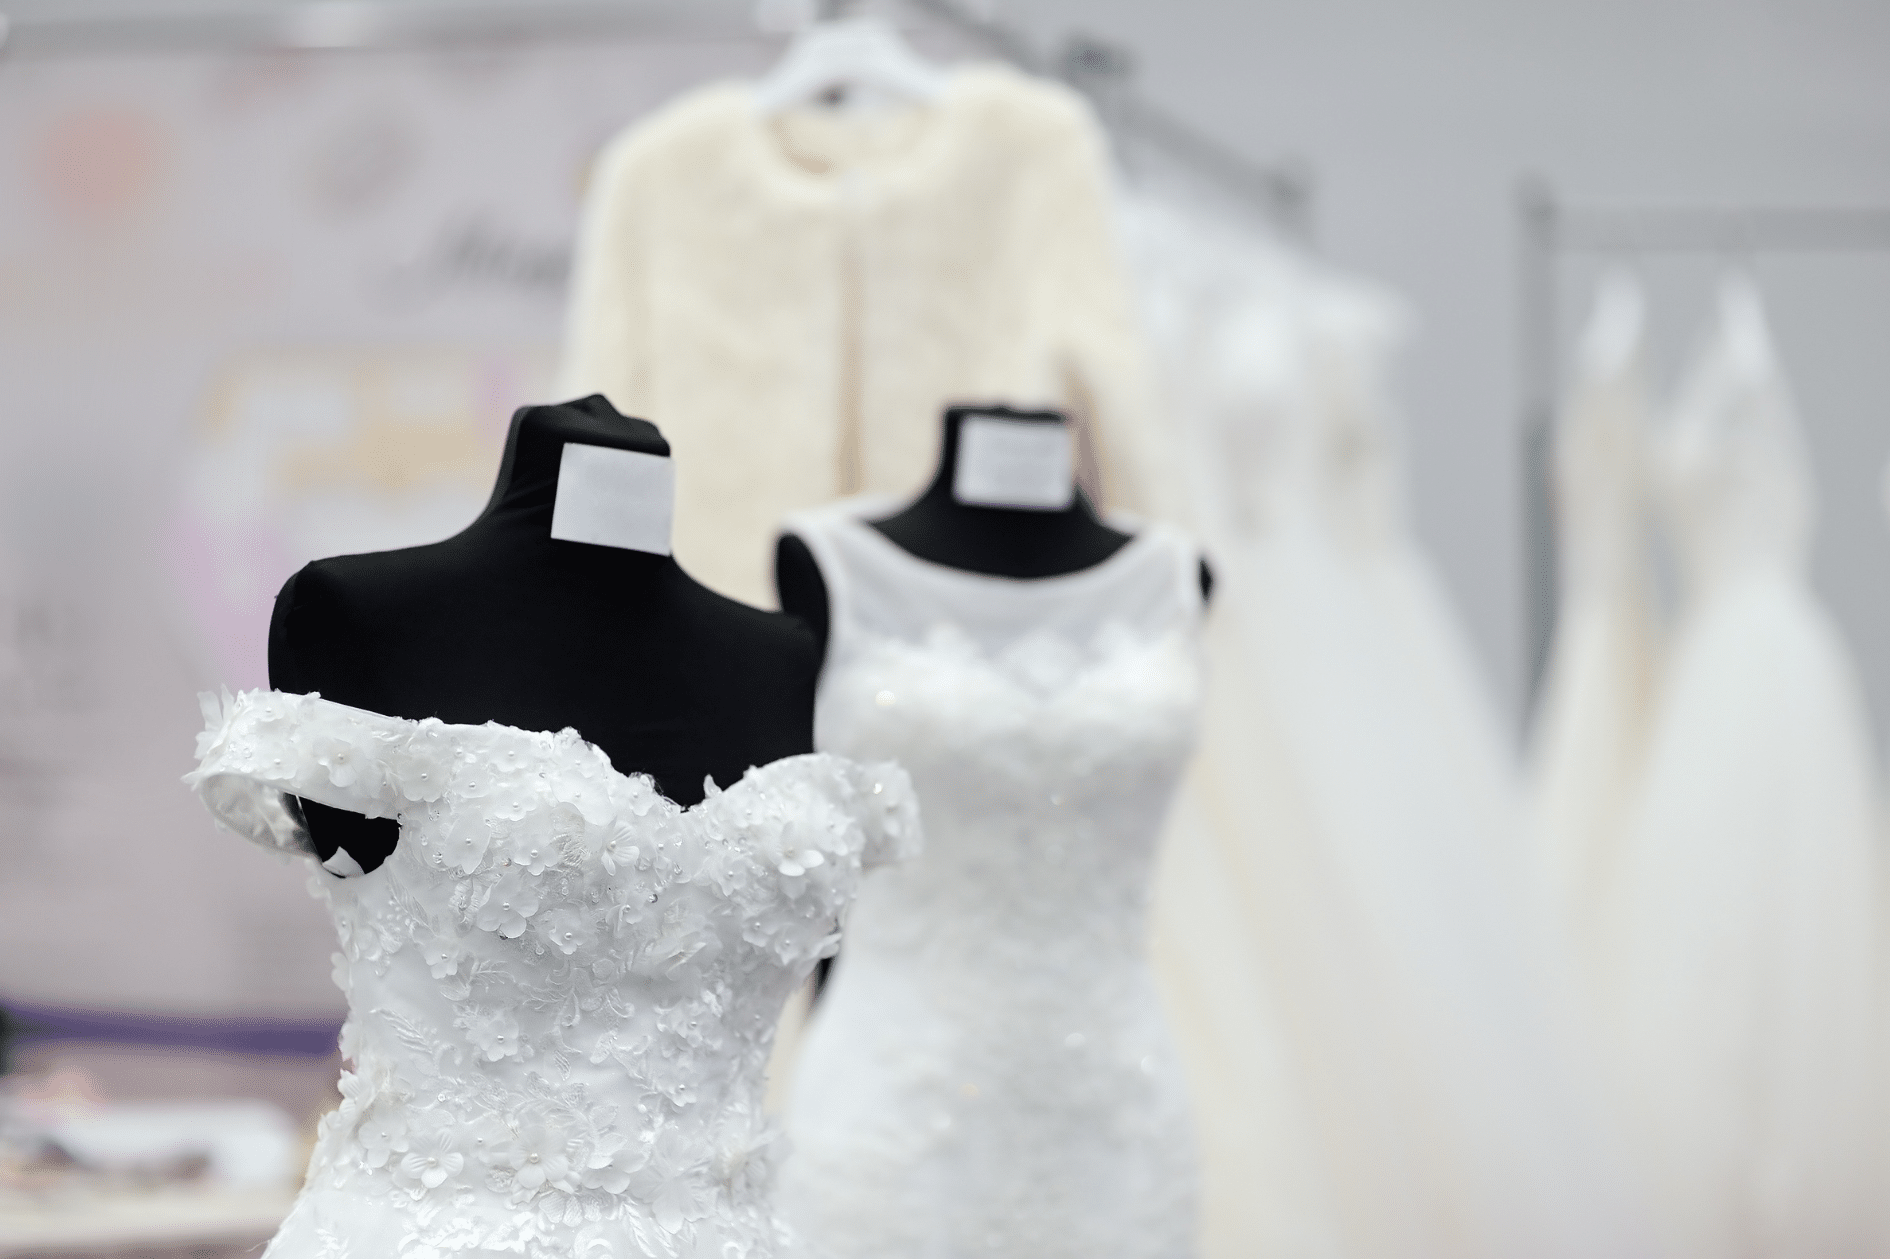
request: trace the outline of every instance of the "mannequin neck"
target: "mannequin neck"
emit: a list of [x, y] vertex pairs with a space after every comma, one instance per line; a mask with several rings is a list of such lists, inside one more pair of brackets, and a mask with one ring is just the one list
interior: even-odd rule
[[509, 524], [542, 521], [546, 539], [557, 498], [560, 469], [566, 444], [572, 443], [639, 452], [668, 458], [669, 446], [653, 423], [619, 414], [604, 396], [596, 394], [562, 405], [522, 407], [513, 416], [494, 490], [477, 523], [502, 520]]
[[1068, 418], [1058, 413], [986, 406], [953, 408], [945, 413], [940, 461], [935, 478], [915, 502], [893, 516], [871, 525], [908, 552], [932, 562], [977, 573], [1026, 579], [1060, 575], [1100, 563], [1129, 540], [1129, 536], [1102, 523], [1082, 488], [1073, 486], [1068, 507], [1050, 510], [979, 505], [962, 502], [956, 492], [965, 420], [986, 415], [1020, 423], [1068, 426]]
[[670, 448], [654, 424], [619, 414], [601, 394], [567, 403], [520, 408], [513, 417], [494, 490], [482, 514], [459, 537], [467, 542], [504, 540], [508, 545], [529, 547], [560, 567], [603, 564], [676, 569], [673, 557], [622, 547], [561, 540], [551, 536], [566, 445], [572, 444], [632, 451], [668, 459]]

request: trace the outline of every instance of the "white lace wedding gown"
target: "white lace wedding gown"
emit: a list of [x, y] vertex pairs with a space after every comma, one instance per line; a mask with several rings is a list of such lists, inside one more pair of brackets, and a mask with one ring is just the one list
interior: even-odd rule
[[1604, 896], [1620, 854], [1621, 829], [1638, 787], [1652, 719], [1658, 643], [1653, 617], [1646, 446], [1650, 402], [1645, 363], [1645, 306], [1639, 287], [1627, 272], [1611, 272], [1602, 282], [1576, 361], [1577, 378], [1556, 433], [1554, 475], [1557, 514], [1559, 608], [1533, 740], [1530, 842], [1536, 890], [1576, 961], [1593, 960]]
[[621, 773], [571, 729], [557, 734], [391, 718], [304, 695], [256, 691], [206, 700], [199, 768], [187, 777], [219, 821], [246, 837], [290, 853], [311, 849], [291, 796], [402, 822], [400, 845], [375, 872], [346, 879], [313, 870], [312, 891], [331, 906], [340, 941], [335, 977], [349, 997], [341, 1107], [324, 1120], [302, 1193], [267, 1253], [273, 1259], [353, 1256], [704, 1259], [775, 1256], [789, 1248], [771, 1207], [774, 1133], [762, 1115], [763, 1073], [782, 1003], [832, 945], [863, 868], [910, 853], [920, 837], [910, 784], [898, 767], [811, 753], [771, 763], [687, 809], [659, 796], [648, 777]]
[[1021, 581], [966, 573], [916, 559], [864, 522], [896, 504], [854, 500], [789, 520], [817, 560], [830, 597], [832, 633], [817, 706], [817, 744], [852, 756], [895, 758], [909, 770], [925, 811], [929, 846], [923, 858], [875, 875], [863, 885], [844, 950], [805, 1039], [786, 1121], [795, 1153], [782, 1174], [783, 1216], [841, 1259], [983, 1255], [1021, 1259], [1186, 1259], [1194, 1253], [1195, 1169], [1185, 1096], [1146, 958], [1147, 903], [1156, 840], [1193, 740], [1201, 687], [1196, 644], [1201, 605], [1196, 548], [1175, 530], [1151, 525], [1103, 563], [1067, 576]]
[[1642, 1125], [1637, 1149], [1656, 1180], [1676, 1256], [1844, 1257], [1883, 1253], [1869, 1234], [1880, 1140], [1874, 1090], [1884, 1073], [1878, 1025], [1882, 844], [1872, 756], [1858, 678], [1836, 627], [1814, 596], [1805, 573], [1814, 506], [1807, 453], [1754, 290], [1730, 282], [1708, 347], [1682, 391], [1656, 461], [1684, 578], [1684, 605], [1666, 669], [1639, 799], [1628, 821], [1608, 926], [1611, 999], [1626, 1094], [1624, 1110]]

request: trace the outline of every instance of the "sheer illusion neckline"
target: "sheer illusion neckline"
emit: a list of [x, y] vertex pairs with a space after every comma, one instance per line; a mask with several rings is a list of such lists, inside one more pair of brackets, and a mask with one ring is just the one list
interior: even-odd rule
[[957, 581], [984, 593], [992, 591], [1067, 591], [1106, 578], [1130, 564], [1153, 544], [1159, 530], [1125, 514], [1111, 513], [1103, 518], [1103, 523], [1131, 535], [1123, 545], [1098, 562], [1076, 570], [1039, 577], [1014, 577], [957, 568], [918, 555], [904, 548], [874, 526], [868, 517], [882, 509], [898, 509], [902, 501], [889, 498], [852, 504], [841, 517], [846, 527], [870, 540], [871, 544], [922, 572], [932, 574], [945, 582]]

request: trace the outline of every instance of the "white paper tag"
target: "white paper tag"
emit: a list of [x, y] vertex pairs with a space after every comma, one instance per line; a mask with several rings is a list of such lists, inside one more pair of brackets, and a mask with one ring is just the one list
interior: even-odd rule
[[961, 422], [953, 492], [959, 502], [972, 505], [1039, 510], [1061, 510], [1070, 506], [1074, 493], [1072, 440], [1068, 424], [1018, 420], [990, 415], [967, 415]]
[[551, 538], [666, 555], [671, 554], [671, 532], [675, 491], [672, 459], [647, 453], [578, 443], [564, 444], [551, 526]]

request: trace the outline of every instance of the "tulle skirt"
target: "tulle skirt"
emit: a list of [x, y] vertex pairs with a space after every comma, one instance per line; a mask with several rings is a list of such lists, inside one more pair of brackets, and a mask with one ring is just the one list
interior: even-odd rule
[[1758, 573], [1736, 579], [1702, 604], [1677, 637], [1650, 744], [1642, 791], [1626, 830], [1606, 925], [1604, 994], [1624, 1115], [1631, 1117], [1675, 1256], [1852, 1256], [1879, 1253], [1871, 1219], [1881, 1192], [1879, 1083], [1885, 1069], [1880, 1024], [1881, 834], [1869, 737], [1849, 656], [1830, 622], [1802, 584], [1786, 574]]
[[[1179, 812], [1157, 897], [1158, 953], [1204, 1142], [1205, 1255], [1255, 1254], [1266, 1236], [1285, 1254], [1511, 1259], [1643, 1254], [1639, 1213], [1603, 1132], [1545, 956], [1523, 915], [1513, 778], [1488, 760], [1494, 736], [1471, 715], [1476, 699], [1439, 700], [1462, 681], [1423, 639], [1440, 625], [1422, 574], [1374, 572], [1325, 545], [1316, 530], [1281, 528], [1238, 554], [1225, 553], [1210, 626], [1213, 687], [1199, 762]], [[1239, 1180], [1250, 1194], [1280, 1185], [1269, 1235], [1226, 1201]], [[1280, 1126], [1241, 1138], [1237, 1123]]]

